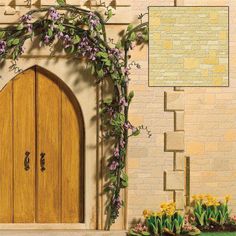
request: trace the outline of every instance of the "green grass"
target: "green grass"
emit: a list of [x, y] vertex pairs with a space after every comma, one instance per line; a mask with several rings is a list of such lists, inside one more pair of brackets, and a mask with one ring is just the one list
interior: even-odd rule
[[236, 232], [222, 232], [218, 233], [202, 233], [199, 235], [204, 236], [234, 236], [235, 235], [236, 236]]

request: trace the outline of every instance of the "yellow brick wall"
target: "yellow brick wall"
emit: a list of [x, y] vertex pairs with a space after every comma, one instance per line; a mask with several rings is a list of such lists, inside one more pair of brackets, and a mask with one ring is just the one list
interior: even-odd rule
[[[229, 6], [230, 14], [230, 63], [229, 88], [185, 88], [185, 145], [186, 155], [191, 156], [191, 194], [202, 193], [212, 193], [221, 196], [225, 194], [232, 194], [231, 206], [236, 214], [236, 125], [236, 39], [236, 2], [223, 0], [222, 1], [212, 0], [205, 1], [201, 0], [185, 0], [181, 3], [186, 6], [204, 5], [211, 6]], [[215, 70], [220, 71], [222, 67], [216, 67]], [[221, 37], [224, 37], [223, 32]]]
[[186, 7], [180, 6], [176, 8], [170, 7], [149, 7], [149, 28], [150, 32], [149, 53], [150, 66], [149, 69], [149, 84], [152, 86], [228, 86], [228, 7]]
[[[162, 201], [173, 201], [173, 193], [164, 191], [164, 182], [163, 175], [165, 170], [173, 171], [173, 153], [164, 152], [164, 133], [168, 131], [173, 131], [174, 125], [173, 120], [175, 115], [171, 112], [164, 112], [164, 91], [172, 91], [172, 88], [154, 88], [148, 87], [148, 51], [147, 47], [141, 50], [137, 46], [132, 53], [132, 59], [141, 64], [141, 70], [132, 70], [130, 85], [130, 90], [135, 90], [135, 96], [131, 106], [130, 115], [131, 120], [138, 126], [141, 122], [150, 129], [152, 133], [152, 137], [148, 139], [144, 131], [140, 136], [129, 139], [128, 162], [129, 181], [128, 196], [128, 220], [129, 224], [134, 219], [138, 219], [142, 214], [143, 209], [147, 208], [152, 209], [157, 209]], [[131, 2], [131, 6], [133, 18], [133, 22], [138, 22], [134, 19], [141, 13], [146, 13], [149, 5], [173, 6], [173, 0], [160, 0], [162, 1], [152, 0], [145, 1], [141, 0], [136, 0]]]

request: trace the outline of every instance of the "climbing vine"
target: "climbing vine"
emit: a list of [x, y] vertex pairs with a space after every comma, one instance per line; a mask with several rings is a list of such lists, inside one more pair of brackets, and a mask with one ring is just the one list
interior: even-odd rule
[[147, 23], [142, 23], [142, 14], [139, 18], [141, 22], [138, 26], [129, 25], [125, 32], [118, 42], [114, 43], [114, 40], [107, 38], [105, 25], [112, 16], [112, 10], [106, 7], [106, 14], [103, 16], [97, 12], [92, 11], [65, 4], [64, 0], [58, 0], [58, 6], [49, 7], [32, 10], [20, 18], [20, 22], [16, 25], [4, 28], [0, 28], [0, 62], [8, 59], [12, 59], [14, 68], [17, 69], [17, 60], [25, 51], [24, 45], [27, 40], [33, 41], [39, 39], [39, 46], [49, 46], [52, 51], [59, 47], [64, 49], [68, 56], [75, 58], [85, 58], [87, 62], [91, 67], [91, 71], [98, 84], [104, 80], [111, 80], [113, 87], [113, 92], [110, 98], [101, 101], [101, 110], [102, 126], [104, 138], [108, 139], [113, 144], [113, 152], [111, 156], [107, 158], [107, 165], [108, 169], [107, 177], [108, 181], [104, 187], [108, 197], [107, 212], [107, 228], [108, 230], [118, 217], [120, 208], [125, 204], [121, 197], [121, 189], [128, 187], [128, 178], [125, 167], [126, 163], [128, 139], [133, 136], [139, 135], [140, 130], [144, 129], [151, 135], [147, 128], [142, 126], [136, 127], [129, 121], [128, 115], [130, 104], [134, 95], [133, 91], [128, 92], [128, 86], [130, 79], [130, 71], [132, 67], [140, 68], [140, 65], [134, 62], [129, 63], [130, 56], [128, 51], [132, 50], [135, 44], [142, 44], [148, 42], [148, 28]]

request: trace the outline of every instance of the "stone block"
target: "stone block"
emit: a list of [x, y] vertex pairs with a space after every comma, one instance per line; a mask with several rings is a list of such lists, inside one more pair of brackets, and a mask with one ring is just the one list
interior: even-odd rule
[[175, 118], [174, 116], [175, 122], [174, 120], [175, 124], [175, 131], [183, 131], [184, 129], [184, 111], [175, 111]]
[[164, 180], [165, 184], [165, 190], [183, 190], [184, 188], [184, 171], [165, 171], [165, 176]]
[[165, 151], [184, 151], [184, 132], [180, 131], [176, 132], [169, 132], [165, 133]]
[[174, 155], [174, 169], [177, 170], [184, 170], [185, 168], [185, 157], [184, 153], [176, 152]]
[[168, 111], [180, 110], [184, 110], [184, 93], [179, 91], [176, 91], [172, 92], [165, 92], [165, 110]]
[[184, 191], [175, 191], [174, 196], [175, 194], [175, 198], [176, 208], [178, 210], [184, 210], [185, 204], [185, 198]]

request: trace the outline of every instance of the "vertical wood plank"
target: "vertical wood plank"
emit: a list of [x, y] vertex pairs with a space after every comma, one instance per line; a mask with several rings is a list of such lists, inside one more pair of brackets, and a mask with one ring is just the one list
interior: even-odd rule
[[[30, 69], [18, 75], [13, 81], [13, 103], [14, 125], [14, 133], [13, 137], [14, 141], [14, 223], [33, 223], [35, 219], [35, 69]], [[29, 152], [29, 170], [25, 170], [24, 162], [26, 156], [26, 152]]]
[[13, 120], [12, 107], [12, 82], [9, 82], [7, 86], [0, 92], [0, 145], [1, 143], [0, 152], [0, 223], [13, 223], [13, 150], [12, 134], [13, 130], [12, 125]]
[[[61, 92], [56, 81], [49, 77], [48, 73], [40, 71], [42, 70], [37, 68], [36, 75], [37, 82], [36, 86], [37, 94], [37, 140], [38, 144], [37, 153], [37, 205], [36, 222], [41, 223], [56, 223], [60, 222], [61, 214], [61, 201], [60, 203], [61, 186], [59, 172], [61, 163], [60, 152], [61, 148], [60, 133], [61, 124], [60, 120], [61, 114]], [[40, 162], [40, 154], [45, 152], [45, 171], [41, 171]]]
[[79, 123], [79, 119], [82, 119], [81, 114], [78, 113], [78, 105], [73, 97], [68, 97], [66, 93], [67, 88], [62, 89], [62, 222], [67, 223], [74, 223], [83, 222], [83, 176], [80, 171], [80, 167], [82, 167], [81, 158], [82, 151], [81, 148], [81, 142], [80, 138], [83, 134], [83, 130]]

